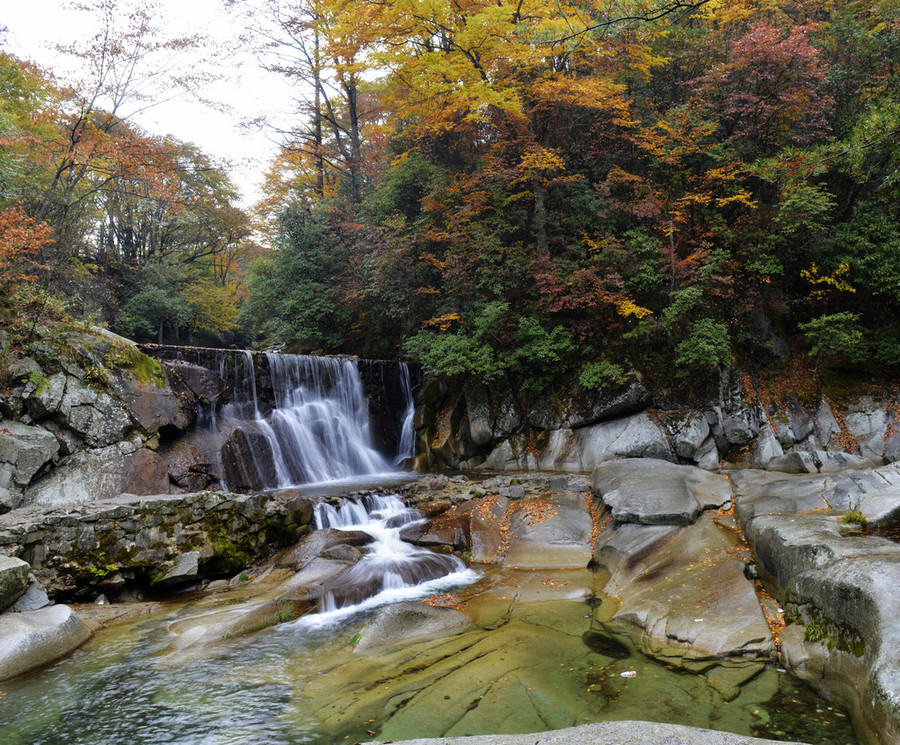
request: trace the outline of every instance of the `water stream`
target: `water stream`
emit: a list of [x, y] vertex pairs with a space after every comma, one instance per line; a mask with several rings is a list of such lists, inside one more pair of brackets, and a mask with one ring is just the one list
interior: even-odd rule
[[343, 500], [338, 508], [324, 502], [317, 505], [315, 516], [317, 527], [366, 532], [375, 538], [375, 542], [361, 560], [334, 581], [327, 584], [319, 606], [320, 616], [306, 621], [323, 626], [335, 619], [391, 602], [421, 598], [439, 590], [468, 584], [476, 579], [477, 574], [466, 566], [460, 558], [419, 548], [401, 539], [400, 532], [403, 527], [424, 519], [419, 511], [409, 508], [395, 495], [371, 495], [359, 500]]
[[[284, 592], [274, 572], [255, 580], [161, 604], [148, 613], [100, 630], [88, 644], [48, 667], [0, 684], [0, 742], [17, 745], [317, 745], [491, 733], [534, 732], [599, 721], [635, 719], [683, 724], [821, 745], [858, 745], [847, 715], [773, 667], [754, 660], [725, 660], [702, 672], [666, 666], [641, 654], [605, 629], [618, 604], [601, 593], [609, 576], [584, 569], [525, 570], [483, 565], [473, 572], [457, 556], [424, 550], [401, 540], [402, 529], [424, 518], [394, 495], [376, 495], [315, 507], [317, 528], [368, 533], [373, 539], [357, 563], [323, 583], [316, 613], [240, 635], [220, 634], [186, 645], [180, 630], [218, 614], [262, 607]], [[275, 401], [269, 412], [260, 402], [251, 354], [234, 363], [231, 399], [215, 426], [244, 433], [244, 468], [269, 489], [311, 482], [334, 482], [393, 472], [392, 463], [374, 448], [357, 366], [349, 361], [273, 355], [268, 358]], [[385, 604], [415, 600], [449, 609], [431, 612], [452, 623], [426, 636], [375, 624]], [[408, 375], [404, 392], [408, 399], [395, 463], [412, 455], [413, 412]]]

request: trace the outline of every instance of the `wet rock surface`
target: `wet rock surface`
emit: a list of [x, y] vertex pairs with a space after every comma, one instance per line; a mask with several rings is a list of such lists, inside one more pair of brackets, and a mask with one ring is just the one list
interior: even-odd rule
[[54, 605], [43, 609], [19, 613], [7, 613], [0, 616], [0, 680], [8, 679], [46, 664], [65, 655], [85, 642], [91, 635], [91, 630], [67, 605]]

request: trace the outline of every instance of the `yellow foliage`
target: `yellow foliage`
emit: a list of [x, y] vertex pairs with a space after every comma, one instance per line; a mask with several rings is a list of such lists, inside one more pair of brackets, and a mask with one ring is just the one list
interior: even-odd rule
[[453, 323], [461, 321], [461, 318], [458, 313], [449, 313], [444, 315], [426, 320], [423, 324], [423, 326], [431, 328], [437, 328], [441, 331], [447, 332]]
[[634, 316], [641, 319], [652, 314], [652, 310], [639, 306], [629, 299], [625, 299], [617, 302], [616, 304], [618, 313], [623, 317]]
[[800, 272], [801, 276], [809, 282], [813, 287], [808, 296], [810, 300], [820, 301], [825, 300], [832, 291], [839, 291], [855, 293], [856, 289], [840, 277], [850, 270], [848, 263], [842, 262], [831, 275], [820, 275], [816, 263], [811, 263], [810, 268]]

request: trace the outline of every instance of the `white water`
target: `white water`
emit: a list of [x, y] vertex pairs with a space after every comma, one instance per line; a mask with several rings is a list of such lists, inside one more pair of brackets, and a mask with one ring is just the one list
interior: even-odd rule
[[394, 465], [399, 465], [402, 461], [415, 455], [414, 421], [415, 417], [415, 405], [412, 390], [409, 368], [406, 364], [401, 364], [401, 385], [407, 405], [402, 426], [398, 447], [398, 452], [394, 460]]
[[315, 509], [316, 527], [365, 532], [376, 539], [361, 560], [335, 580], [326, 584], [318, 613], [301, 619], [297, 623], [315, 626], [326, 626], [353, 613], [388, 603], [425, 597], [436, 592], [468, 584], [479, 576], [473, 570], [467, 569], [463, 561], [456, 556], [436, 553], [414, 546], [400, 538], [402, 528], [425, 519], [417, 510], [407, 508], [396, 495], [375, 495], [357, 501], [343, 500], [338, 508], [321, 502]]
[[267, 354], [275, 403], [271, 412], [261, 413], [252, 353], [247, 352], [235, 360], [231, 399], [222, 411], [223, 423], [247, 433], [249, 444], [240, 467], [253, 470], [247, 482], [260, 484], [262, 489], [275, 489], [301, 485], [347, 482], [355, 478], [394, 474], [394, 466], [414, 453], [414, 404], [407, 365], [401, 365], [401, 385], [407, 402], [397, 455], [392, 462], [378, 452], [373, 443], [369, 425], [368, 404], [355, 361], [345, 359], [291, 355]]

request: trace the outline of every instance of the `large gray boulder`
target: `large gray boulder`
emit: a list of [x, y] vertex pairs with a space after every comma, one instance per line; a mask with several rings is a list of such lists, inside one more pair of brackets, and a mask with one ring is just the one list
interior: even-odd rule
[[27, 591], [29, 584], [28, 577], [31, 565], [17, 558], [0, 555], [0, 613], [11, 606]]
[[817, 516], [796, 516], [789, 520], [776, 516], [758, 516], [750, 522], [747, 535], [763, 568], [782, 587], [786, 616], [804, 629], [785, 635], [785, 661], [800, 677], [840, 698], [885, 742], [900, 743], [900, 626], [895, 622], [900, 615], [900, 546], [892, 542], [857, 535], [832, 518]]
[[514, 504], [509, 517], [508, 534], [509, 545], [503, 562], [505, 566], [528, 568], [534, 567], [551, 568], [578, 568], [587, 566], [592, 556], [591, 536], [593, 523], [589, 507], [589, 496], [576, 492], [560, 492], [545, 498], [523, 500]]
[[619, 598], [621, 605], [608, 626], [635, 636], [638, 648], [654, 657], [679, 664], [718, 658], [743, 658], [757, 665], [769, 659], [774, 651], [773, 639], [752, 585], [744, 575], [745, 558], [740, 557], [740, 545], [735, 535], [722, 530], [708, 512], [699, 522], [687, 527], [629, 524], [617, 525], [602, 532], [598, 538], [596, 559], [612, 573], [604, 592]]
[[67, 605], [54, 605], [34, 611], [0, 615], [0, 680], [12, 678], [60, 658], [79, 646], [91, 636], [91, 629]]
[[603, 462], [617, 458], [653, 458], [667, 460], [674, 460], [666, 435], [645, 411], [631, 416], [603, 422], [576, 431], [576, 439], [580, 455], [582, 470], [589, 471]]
[[610, 510], [615, 521], [654, 525], [665, 524], [686, 525], [694, 522], [702, 509], [721, 507], [731, 499], [731, 489], [727, 478], [690, 466], [683, 466], [652, 459], [628, 459], [603, 463], [593, 470], [592, 491]]

